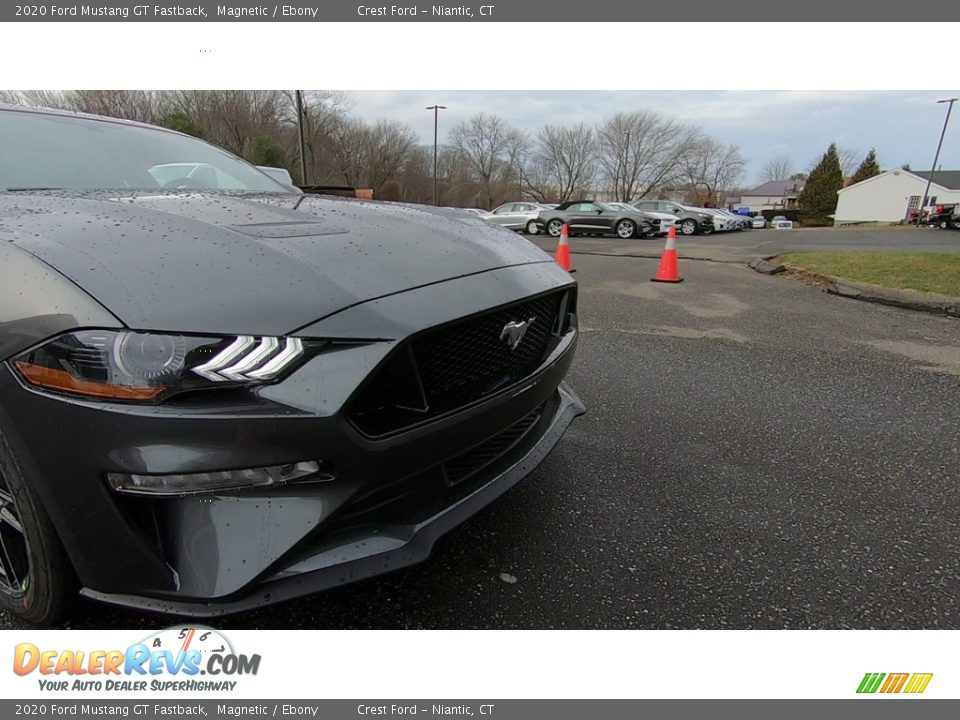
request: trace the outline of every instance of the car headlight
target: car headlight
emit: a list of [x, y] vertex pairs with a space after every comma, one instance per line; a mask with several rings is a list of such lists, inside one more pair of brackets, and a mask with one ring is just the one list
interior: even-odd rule
[[61, 335], [15, 358], [12, 365], [28, 384], [44, 390], [85, 397], [143, 403], [157, 403], [174, 394], [191, 390], [256, 385], [278, 380], [323, 346], [325, 342], [290, 338], [241, 336], [204, 337], [128, 331], [84, 330]]

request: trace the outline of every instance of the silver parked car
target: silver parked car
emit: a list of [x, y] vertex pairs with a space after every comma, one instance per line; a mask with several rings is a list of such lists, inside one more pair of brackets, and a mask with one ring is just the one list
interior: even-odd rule
[[512, 230], [522, 231], [531, 234], [537, 234], [538, 230], [536, 220], [541, 212], [549, 209], [547, 206], [532, 202], [514, 202], [503, 204], [491, 211], [485, 218], [490, 221]]

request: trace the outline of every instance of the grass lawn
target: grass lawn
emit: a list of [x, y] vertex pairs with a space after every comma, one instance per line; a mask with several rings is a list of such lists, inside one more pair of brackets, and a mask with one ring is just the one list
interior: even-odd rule
[[960, 253], [900, 253], [878, 252], [809, 252], [805, 253], [789, 253], [779, 257], [784, 266], [818, 274], [892, 288], [917, 290], [956, 297], [960, 297]]

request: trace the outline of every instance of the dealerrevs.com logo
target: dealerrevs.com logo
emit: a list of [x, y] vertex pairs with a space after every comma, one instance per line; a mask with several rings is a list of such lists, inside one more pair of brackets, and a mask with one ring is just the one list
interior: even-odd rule
[[14, 648], [14, 672], [21, 677], [36, 674], [40, 689], [46, 691], [101, 691], [140, 692], [148, 690], [175, 691], [233, 691], [238, 683], [237, 676], [257, 675], [262, 657], [258, 654], [238, 654], [224, 636], [212, 628], [193, 626], [169, 628], [120, 650], [45, 649], [31, 643], [21, 643]]
[[856, 690], [857, 694], [872, 694], [876, 693], [885, 694], [921, 694], [925, 691], [933, 676], [933, 673], [871, 673], [867, 672], [864, 676]]

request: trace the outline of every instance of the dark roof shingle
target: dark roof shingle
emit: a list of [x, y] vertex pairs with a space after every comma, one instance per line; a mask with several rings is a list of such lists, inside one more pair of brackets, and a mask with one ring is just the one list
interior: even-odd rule
[[[947, 171], [937, 171], [933, 173], [933, 182], [938, 184], [945, 188], [952, 190], [960, 190], [960, 170], [949, 170]], [[921, 171], [911, 170], [912, 173], [926, 180], [930, 179], [931, 171]]]
[[745, 196], [759, 196], [782, 197], [790, 194], [799, 192], [803, 186], [802, 181], [787, 180], [785, 181], [768, 181], [753, 189], [742, 194]]

